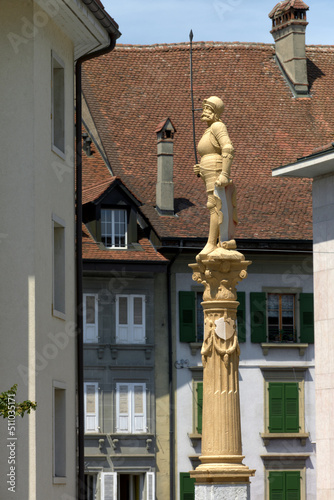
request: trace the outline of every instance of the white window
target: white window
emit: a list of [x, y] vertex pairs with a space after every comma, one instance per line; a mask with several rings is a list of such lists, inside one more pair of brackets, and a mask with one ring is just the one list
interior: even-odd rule
[[116, 383], [116, 431], [120, 433], [133, 433], [131, 434], [147, 432], [146, 405], [146, 383]]
[[101, 209], [101, 239], [104, 245], [108, 248], [123, 248], [127, 247], [127, 213], [125, 209]]
[[128, 500], [155, 500], [155, 476], [154, 472], [147, 472], [146, 474], [140, 473], [127, 473], [103, 472], [101, 475], [101, 500], [114, 500], [126, 498]]
[[65, 246], [65, 222], [55, 215], [52, 216], [53, 222], [53, 309], [53, 315], [65, 319]]
[[84, 398], [85, 420], [85, 433], [94, 433], [99, 432], [98, 419], [99, 421], [98, 408], [98, 382], [85, 382], [84, 385]]
[[66, 483], [66, 391], [64, 383], [54, 381], [53, 384], [53, 448], [54, 452], [53, 461], [53, 483]]
[[62, 61], [53, 52], [52, 57], [52, 108], [51, 112], [52, 122], [52, 149], [63, 158], [65, 150], [65, 88], [64, 65]]
[[98, 342], [98, 294], [83, 294], [83, 318], [84, 340], [85, 343], [91, 343]]
[[145, 295], [116, 295], [116, 343], [125, 344], [133, 343], [134, 344], [144, 344], [146, 339], [145, 334]]

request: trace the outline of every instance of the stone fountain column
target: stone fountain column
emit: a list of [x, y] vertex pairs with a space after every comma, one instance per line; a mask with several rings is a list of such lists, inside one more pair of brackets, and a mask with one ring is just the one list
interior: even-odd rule
[[193, 271], [193, 280], [205, 286], [202, 305], [204, 312], [204, 339], [202, 348], [203, 376], [202, 453], [200, 457], [201, 464], [189, 474], [195, 479], [195, 500], [231, 499], [244, 500], [249, 499], [249, 479], [255, 472], [242, 463], [244, 457], [242, 453], [238, 370], [240, 349], [236, 329], [237, 300], [236, 284], [247, 277], [247, 267], [251, 262], [245, 260], [244, 256], [235, 250], [235, 241], [234, 249], [219, 248], [207, 256], [197, 256], [197, 264], [189, 264]]

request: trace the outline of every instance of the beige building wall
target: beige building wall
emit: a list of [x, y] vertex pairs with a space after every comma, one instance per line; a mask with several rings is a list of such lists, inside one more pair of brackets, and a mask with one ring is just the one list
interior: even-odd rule
[[[31, 1], [16, 2], [4, 0], [1, 5], [0, 49], [2, 54], [2, 77], [0, 81], [1, 119], [0, 247], [1, 259], [0, 317], [1, 339], [1, 391], [9, 389], [14, 383], [18, 384], [17, 400], [37, 400], [37, 412], [16, 420], [15, 463], [15, 497], [29, 500], [60, 499], [64, 493], [76, 497], [75, 382], [76, 378], [74, 324], [75, 320], [74, 199], [74, 131], [73, 100], [74, 76], [73, 44], [50, 18], [40, 17], [41, 9]], [[51, 146], [51, 53], [57, 54], [64, 64], [65, 78], [65, 130], [66, 160], [53, 152]], [[53, 215], [65, 224], [65, 255], [66, 311], [62, 319], [53, 315]], [[66, 479], [54, 478], [54, 385], [66, 390]], [[7, 420], [0, 420], [0, 498], [10, 498], [6, 476], [9, 471]]]
[[315, 349], [316, 371], [316, 430], [317, 452], [317, 500], [327, 500], [334, 497], [333, 461], [334, 451], [334, 435], [332, 419], [334, 412], [334, 400], [333, 396], [334, 378], [334, 363], [333, 359], [334, 345], [334, 304], [333, 300], [334, 292], [334, 214], [333, 210], [334, 198], [334, 175], [328, 175], [321, 178], [315, 178], [313, 182], [313, 216], [314, 238], [314, 290], [315, 312], [315, 330], [316, 340]]

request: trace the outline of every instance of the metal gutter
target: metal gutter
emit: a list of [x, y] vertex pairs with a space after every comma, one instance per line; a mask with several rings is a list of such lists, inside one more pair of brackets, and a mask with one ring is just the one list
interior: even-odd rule
[[83, 328], [82, 305], [82, 276], [83, 272], [82, 255], [82, 136], [82, 69], [82, 65], [84, 62], [110, 52], [113, 50], [116, 44], [116, 40], [120, 35], [115, 22], [99, 7], [95, 1], [89, 0], [82, 0], [84, 3], [107, 30], [110, 35], [110, 42], [108, 46], [89, 54], [82, 56], [77, 60], [75, 73], [76, 111], [76, 122], [75, 126], [76, 130], [76, 314], [77, 336], [77, 372], [78, 386], [77, 390], [78, 398], [78, 479], [77, 488], [78, 500], [85, 500], [86, 496], [84, 477], [84, 397], [83, 378], [84, 374], [83, 355]]

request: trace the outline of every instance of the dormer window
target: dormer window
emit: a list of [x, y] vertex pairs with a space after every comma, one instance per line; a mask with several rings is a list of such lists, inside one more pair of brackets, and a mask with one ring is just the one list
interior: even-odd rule
[[101, 239], [106, 248], [127, 248], [127, 213], [125, 209], [101, 209]]

